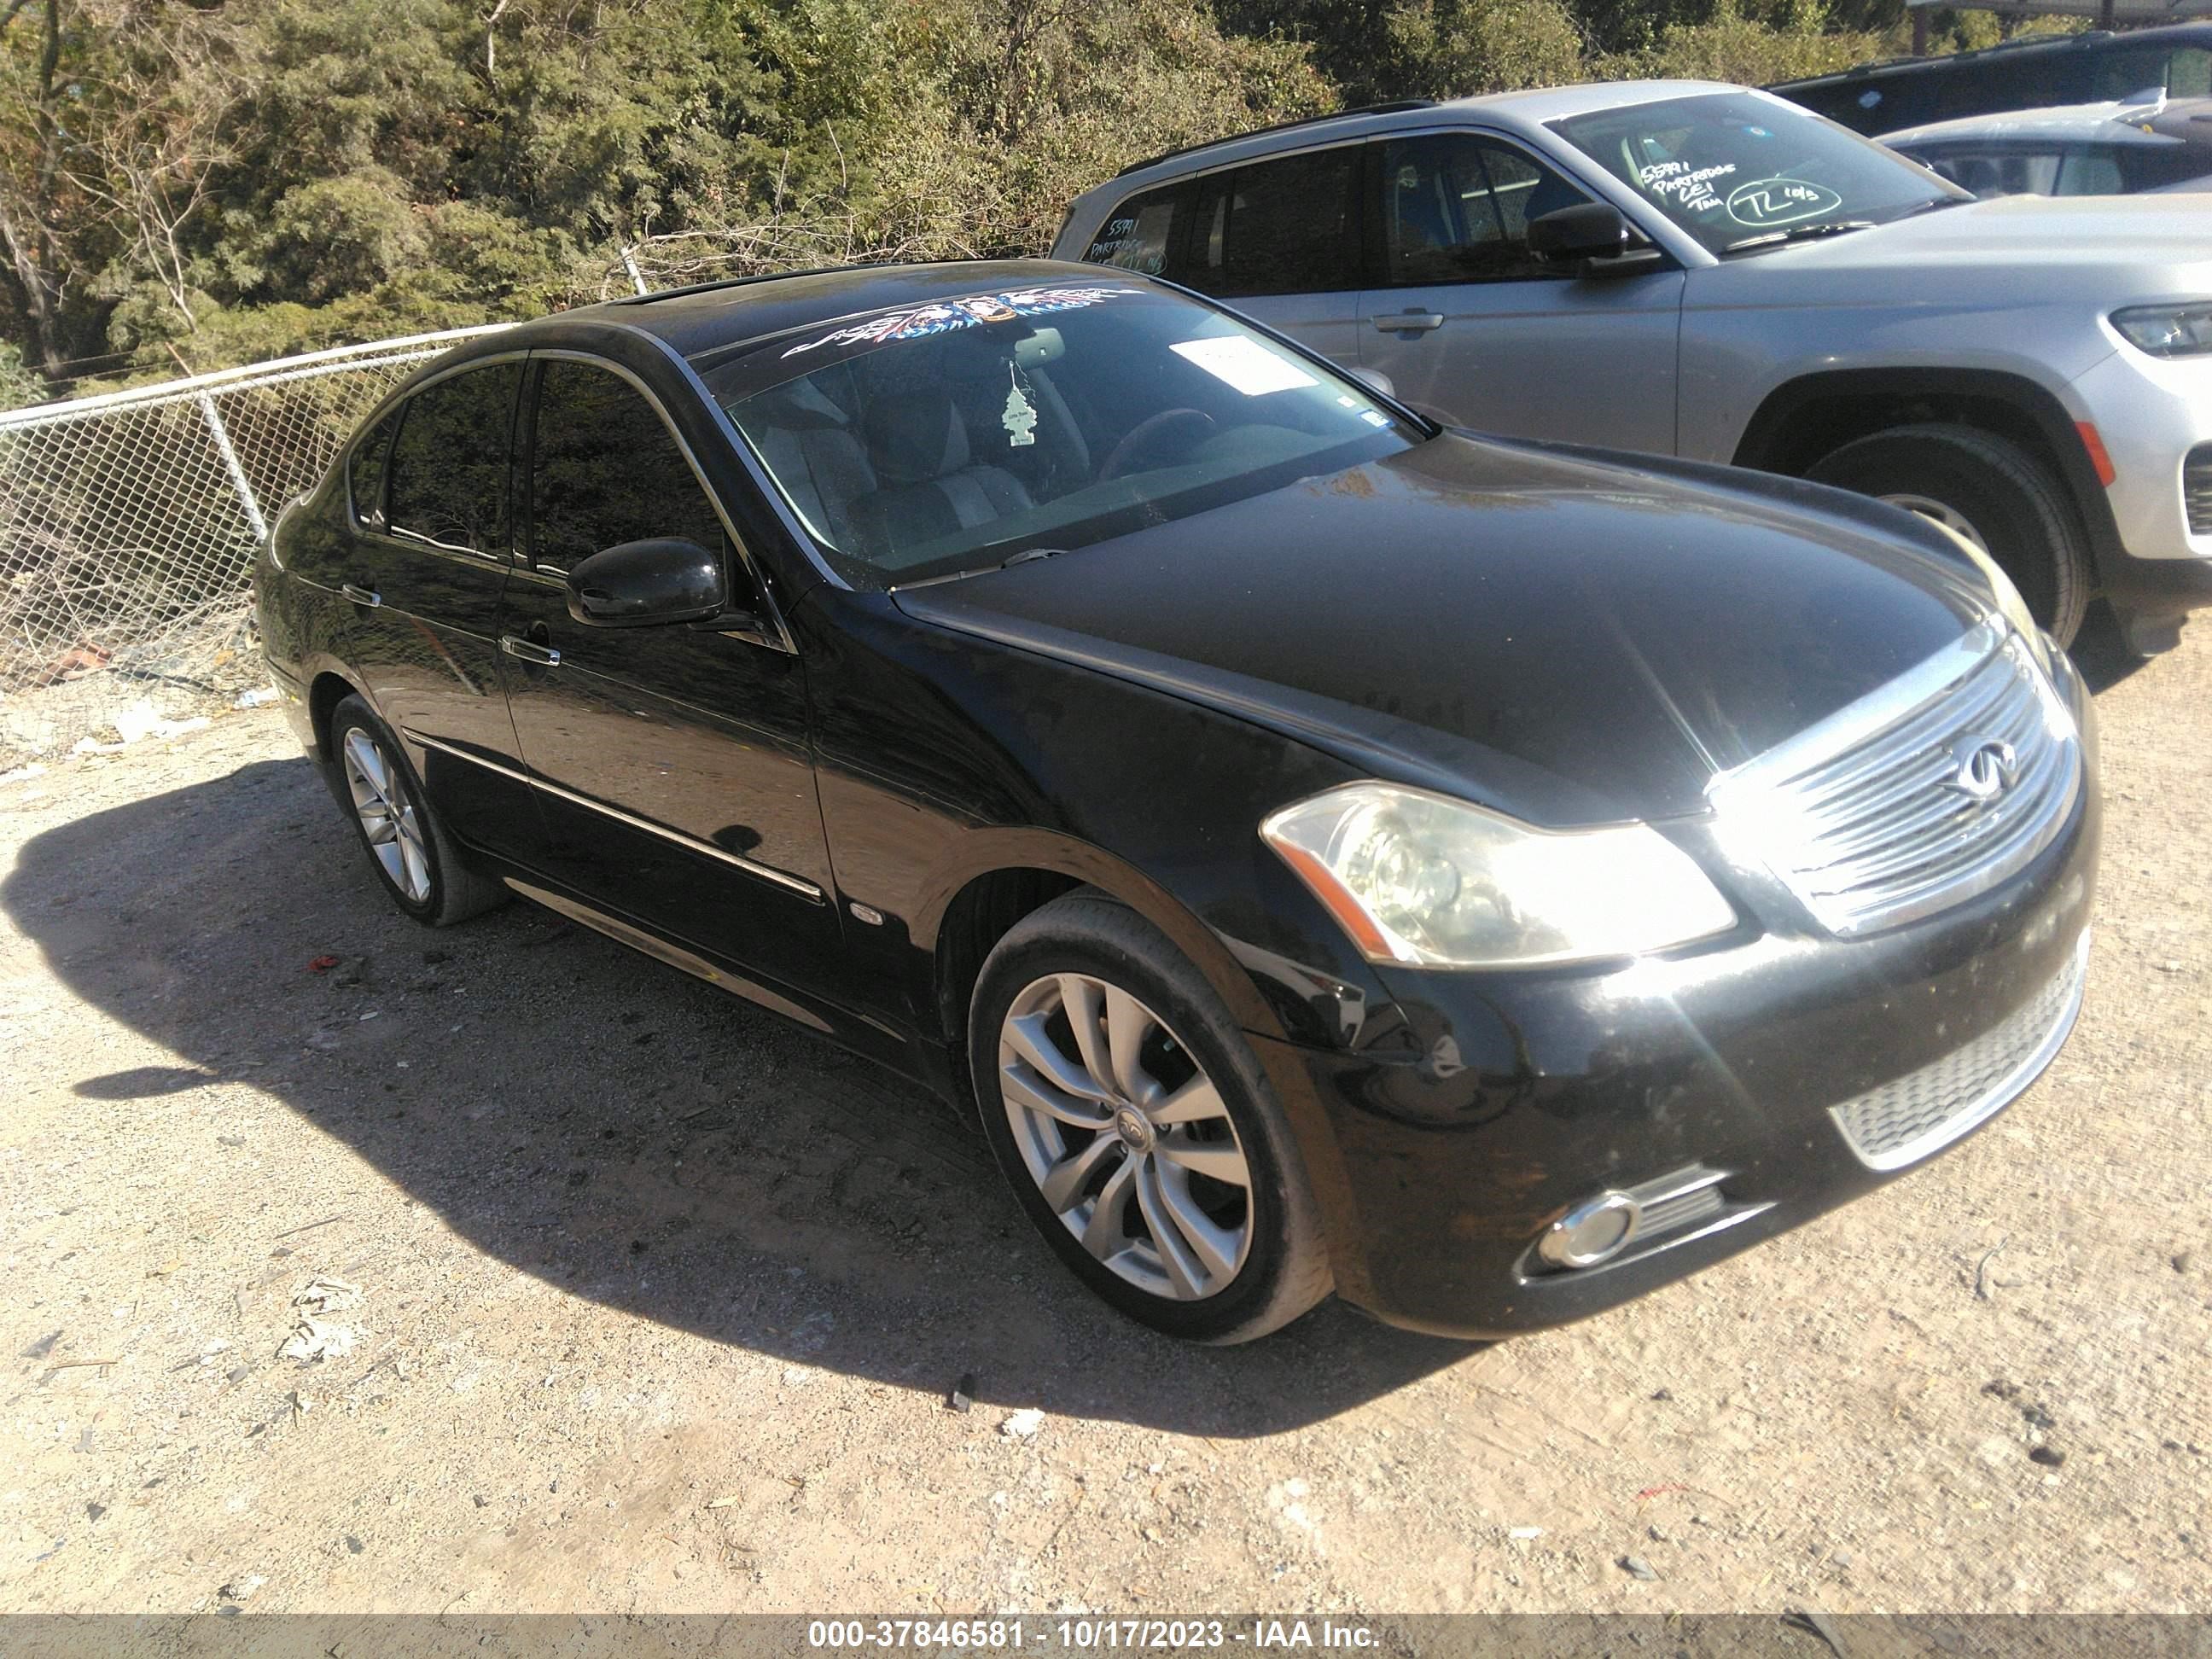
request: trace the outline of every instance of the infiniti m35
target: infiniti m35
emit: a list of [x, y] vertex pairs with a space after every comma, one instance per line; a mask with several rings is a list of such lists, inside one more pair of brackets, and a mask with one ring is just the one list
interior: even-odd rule
[[425, 367], [370, 415], [323, 482], [282, 514], [257, 568], [262, 637], [294, 720], [394, 904], [441, 926], [518, 893], [811, 1028], [965, 1105], [1045, 1243], [1094, 1291], [1131, 1316], [1196, 1340], [1256, 1337], [1334, 1292], [1395, 1324], [1472, 1336], [1539, 1328], [1619, 1304], [1863, 1193], [1950, 1145], [2014, 1100], [2058, 1050], [2080, 1009], [2100, 831], [2094, 731], [2082, 686], [1988, 558], [1932, 520], [1814, 484], [1698, 465], [1448, 431], [1296, 345], [1166, 283], [1100, 267], [1030, 262], [860, 269], [722, 285], [584, 308], [470, 342]]

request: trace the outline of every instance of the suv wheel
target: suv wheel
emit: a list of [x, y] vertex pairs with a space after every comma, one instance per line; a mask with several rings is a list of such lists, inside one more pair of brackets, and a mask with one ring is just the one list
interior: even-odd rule
[[349, 695], [332, 711], [329, 737], [335, 763], [334, 787], [387, 891], [403, 912], [428, 926], [450, 926], [489, 908], [508, 896], [504, 885], [467, 867], [396, 740], [361, 696]]
[[1935, 519], [1978, 544], [2013, 580], [2036, 619], [2061, 646], [2069, 645], [2080, 627], [2094, 584], [2089, 556], [2063, 486], [2045, 465], [2009, 440], [1953, 423], [1893, 428], [1843, 447], [1817, 462], [1806, 475], [1817, 482], [1869, 495]]
[[971, 1006], [970, 1061], [986, 1135], [1019, 1200], [1054, 1252], [1104, 1300], [1139, 1321], [1180, 1338], [1224, 1344], [1255, 1339], [1300, 1316], [1333, 1288], [1316, 1205], [1284, 1115], [1234, 1019], [1201, 975], [1158, 929], [1119, 902], [1084, 891], [1054, 901], [1019, 923], [994, 949], [981, 974]]

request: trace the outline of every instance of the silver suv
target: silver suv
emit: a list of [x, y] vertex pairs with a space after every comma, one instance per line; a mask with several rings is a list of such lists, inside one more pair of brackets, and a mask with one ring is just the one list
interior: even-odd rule
[[2002, 564], [2052, 635], [2070, 640], [2092, 596], [2107, 596], [2136, 651], [2170, 647], [2188, 610], [2212, 601], [2212, 197], [1977, 199], [1927, 171], [1778, 97], [1705, 82], [1627, 82], [1382, 106], [1256, 133], [1144, 162], [1076, 201], [1054, 253], [1154, 273], [1218, 297], [1344, 364], [1384, 376], [1402, 400], [1449, 422], [1503, 434], [1757, 467], [1872, 495], [1935, 518]]

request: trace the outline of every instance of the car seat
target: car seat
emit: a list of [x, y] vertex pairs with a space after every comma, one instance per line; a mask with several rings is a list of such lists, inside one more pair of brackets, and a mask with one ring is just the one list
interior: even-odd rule
[[852, 503], [877, 489], [877, 477], [847, 415], [806, 376], [754, 397], [743, 406], [742, 428], [809, 526], [835, 547], [850, 550], [855, 545]]
[[867, 459], [878, 487], [853, 502], [853, 520], [862, 545], [872, 556], [893, 558], [912, 548], [1028, 508], [1033, 504], [1029, 491], [1012, 473], [999, 466], [974, 464], [966, 426], [951, 395], [939, 385], [883, 390], [871, 403], [860, 422]]

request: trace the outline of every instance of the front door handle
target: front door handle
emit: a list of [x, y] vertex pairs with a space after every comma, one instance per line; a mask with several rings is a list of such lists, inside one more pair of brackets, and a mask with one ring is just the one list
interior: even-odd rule
[[368, 608], [376, 608], [381, 605], [380, 593], [349, 583], [342, 584], [340, 590], [343, 596], [353, 603]]
[[1376, 314], [1372, 319], [1374, 325], [1380, 331], [1395, 332], [1425, 332], [1440, 328], [1445, 320], [1442, 314], [1409, 310], [1400, 313]]
[[561, 653], [557, 649], [529, 640], [510, 635], [502, 635], [500, 643], [504, 653], [524, 662], [542, 666], [557, 666], [561, 660]]

